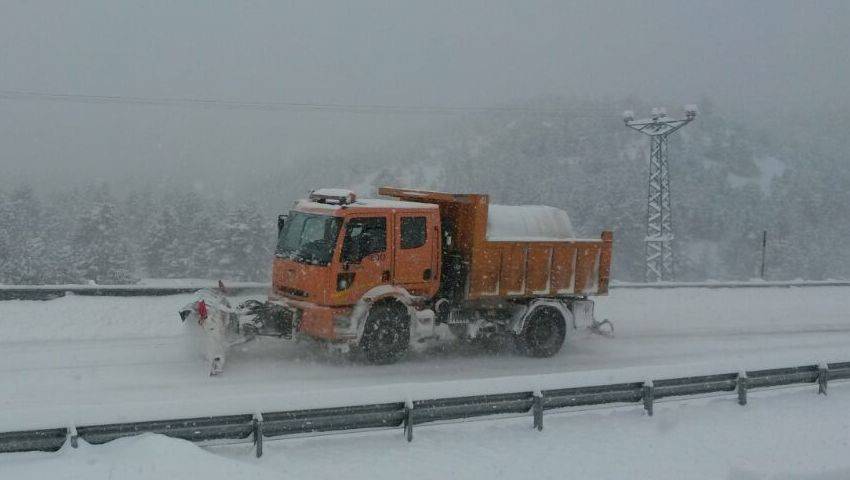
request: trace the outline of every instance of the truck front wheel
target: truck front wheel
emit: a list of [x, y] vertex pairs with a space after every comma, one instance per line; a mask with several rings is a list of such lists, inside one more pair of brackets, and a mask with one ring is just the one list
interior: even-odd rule
[[566, 335], [566, 323], [562, 315], [554, 308], [541, 307], [534, 310], [528, 319], [524, 329], [517, 337], [517, 345], [522, 353], [534, 357], [551, 357], [561, 349]]
[[378, 364], [387, 364], [396, 362], [407, 349], [410, 341], [409, 315], [406, 308], [400, 303], [394, 301], [390, 302], [379, 303], [372, 307], [367, 318], [364, 332], [360, 341], [360, 349], [368, 362]]

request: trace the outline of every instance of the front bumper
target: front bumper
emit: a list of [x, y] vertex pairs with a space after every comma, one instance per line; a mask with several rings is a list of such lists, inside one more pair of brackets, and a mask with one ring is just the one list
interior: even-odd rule
[[286, 338], [292, 338], [294, 332], [297, 331], [301, 316], [301, 311], [289, 305], [276, 302], [261, 303], [253, 302], [244, 306], [245, 310], [239, 318], [240, 331], [244, 334], [275, 336]]
[[343, 341], [352, 339], [356, 337], [356, 332], [351, 332], [349, 328], [340, 328], [344, 325], [350, 326], [349, 320], [352, 309], [348, 307], [332, 307], [317, 305], [310, 302], [288, 299], [274, 299], [272, 303], [278, 303], [297, 310], [299, 319], [295, 324], [295, 333], [318, 339], [333, 341]]

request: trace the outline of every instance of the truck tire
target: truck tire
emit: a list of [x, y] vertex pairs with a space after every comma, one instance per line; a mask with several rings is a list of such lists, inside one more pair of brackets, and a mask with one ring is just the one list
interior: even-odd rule
[[388, 364], [396, 362], [407, 350], [410, 340], [409, 315], [405, 306], [395, 301], [377, 303], [372, 307], [367, 318], [363, 334], [360, 341], [360, 349], [368, 362], [375, 364]]
[[518, 348], [523, 354], [533, 357], [550, 357], [556, 354], [562, 347], [566, 333], [566, 323], [561, 313], [556, 308], [539, 307], [532, 312], [522, 332], [517, 336], [516, 343]]

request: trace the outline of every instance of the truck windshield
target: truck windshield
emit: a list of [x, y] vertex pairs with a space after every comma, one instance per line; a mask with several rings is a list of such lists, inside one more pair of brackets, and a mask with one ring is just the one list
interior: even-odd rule
[[276, 250], [276, 256], [286, 257], [300, 262], [319, 265], [326, 265], [330, 262], [342, 220], [338, 217], [300, 212], [292, 212], [280, 233]]

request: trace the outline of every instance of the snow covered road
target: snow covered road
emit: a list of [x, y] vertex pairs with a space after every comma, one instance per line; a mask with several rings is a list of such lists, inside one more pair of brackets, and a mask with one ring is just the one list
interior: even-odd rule
[[850, 287], [808, 288], [620, 290], [599, 301], [597, 317], [611, 319], [617, 327], [615, 339], [580, 333], [569, 339], [562, 353], [550, 359], [531, 359], [509, 353], [496, 354], [469, 347], [453, 347], [411, 356], [399, 364], [384, 366], [354, 364], [325, 353], [310, 344], [289, 344], [267, 339], [243, 346], [230, 357], [224, 376], [210, 379], [191, 339], [179, 324], [176, 309], [191, 299], [189, 295], [149, 298], [66, 297], [45, 302], [16, 300], [0, 303], [0, 431], [40, 427], [276, 410], [443, 394], [520, 389], [527, 385], [576, 385], [780, 366], [850, 359]]

